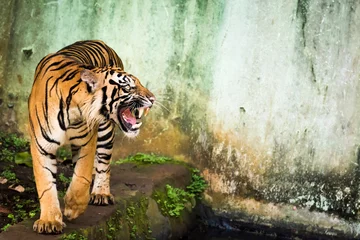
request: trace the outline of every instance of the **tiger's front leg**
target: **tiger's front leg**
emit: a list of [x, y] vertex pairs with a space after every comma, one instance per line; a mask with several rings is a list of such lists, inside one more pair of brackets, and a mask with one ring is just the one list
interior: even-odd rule
[[112, 152], [114, 140], [114, 124], [109, 121], [103, 121], [99, 126], [98, 132], [97, 149], [94, 166], [95, 177], [90, 200], [89, 204], [96, 205], [103, 205], [114, 204], [114, 198], [110, 191], [110, 165], [112, 156]]
[[37, 141], [33, 136], [31, 143], [31, 152], [33, 160], [33, 168], [38, 195], [39, 197], [41, 213], [40, 215], [40, 219], [36, 220], [33, 226], [34, 231], [41, 233], [60, 233], [65, 225], [62, 219], [62, 215], [59, 204], [56, 186], [56, 180], [55, 176], [56, 172], [56, 160], [55, 153], [48, 152], [39, 145], [38, 145]]
[[81, 214], [85, 211], [89, 202], [90, 194], [90, 186], [92, 179], [92, 172], [94, 163], [94, 159], [96, 150], [96, 143], [97, 137], [93, 132], [91, 138], [85, 146], [81, 147], [78, 153], [78, 157], [71, 182], [69, 187], [64, 198], [65, 206], [64, 215], [70, 220], [77, 218]]

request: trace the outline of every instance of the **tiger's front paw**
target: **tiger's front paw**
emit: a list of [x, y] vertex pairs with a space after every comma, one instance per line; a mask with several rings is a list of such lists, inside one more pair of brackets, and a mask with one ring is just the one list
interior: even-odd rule
[[39, 219], [35, 221], [33, 226], [33, 230], [38, 233], [51, 234], [57, 234], [61, 233], [63, 229], [66, 225], [61, 221], [54, 220], [52, 221], [47, 221], [40, 219]]
[[92, 193], [90, 197], [90, 199], [89, 204], [93, 205], [104, 206], [115, 203], [114, 196], [111, 194], [98, 194]]
[[76, 218], [86, 210], [89, 200], [89, 193], [84, 193], [83, 195], [75, 194], [68, 190], [64, 198], [65, 206], [64, 215], [70, 220], [74, 219]]

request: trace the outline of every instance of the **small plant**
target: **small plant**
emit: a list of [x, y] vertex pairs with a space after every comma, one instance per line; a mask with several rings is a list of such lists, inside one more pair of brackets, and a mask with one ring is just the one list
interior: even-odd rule
[[60, 199], [65, 197], [66, 191], [62, 191], [58, 190], [58, 196]]
[[61, 147], [57, 150], [56, 155], [57, 158], [62, 160], [63, 161], [72, 160], [72, 153], [70, 148], [68, 147], [70, 146], [63, 146], [65, 147]]
[[7, 229], [12, 225], [9, 223], [7, 224], [0, 229], [3, 231], [7, 231]]
[[8, 134], [1, 132], [0, 133], [0, 160], [7, 161], [13, 161], [16, 153], [29, 151], [29, 142], [23, 138], [19, 137], [15, 134]]
[[126, 213], [127, 211], [127, 216], [132, 217], [136, 216], [135, 215], [135, 207], [133, 206], [129, 206], [128, 208], [127, 206]]
[[[23, 200], [18, 197], [20, 196], [18, 196], [14, 197], [15, 204], [13, 209], [13, 213], [9, 214], [7, 218], [11, 219], [11, 224], [14, 224], [23, 220], [34, 217], [36, 214], [40, 212], [40, 209], [38, 203], [31, 199]], [[24, 209], [24, 205], [25, 206], [32, 208], [34, 208], [28, 212]]]
[[9, 181], [17, 181], [16, 174], [10, 170], [8, 169], [6, 170], [4, 170], [0, 175], [5, 178]]
[[201, 172], [197, 169], [192, 169], [192, 180], [190, 185], [186, 188], [189, 193], [194, 194], [196, 198], [201, 199], [201, 195], [207, 187], [208, 186], [204, 178], [199, 174]]
[[187, 186], [185, 190], [178, 188], [173, 187], [169, 185], [166, 185], [166, 190], [165, 195], [162, 191], [157, 191], [154, 195], [155, 199], [158, 203], [159, 207], [163, 213], [173, 217], [179, 217], [182, 211], [185, 207], [185, 204], [189, 202], [190, 203], [195, 204], [195, 198], [201, 199], [201, 193], [207, 188], [207, 184], [203, 177], [198, 173], [201, 172], [197, 169], [191, 169], [192, 173], [192, 180], [189, 186]]
[[85, 240], [89, 239], [85, 236], [78, 233], [69, 233], [71, 234], [66, 234], [60, 239], [65, 240]]
[[109, 234], [108, 232], [107, 237], [109, 239], [113, 239], [114, 234], [115, 236], [116, 229], [115, 224], [114, 226], [113, 222], [107, 222], [108, 230]]
[[63, 183], [67, 185], [71, 183], [72, 178], [70, 177], [71, 178], [66, 177], [63, 173], [60, 173], [59, 176], [59, 180]]
[[133, 162], [147, 164], [159, 164], [171, 161], [175, 161], [172, 159], [167, 157], [161, 156], [157, 156], [153, 154], [150, 154], [138, 153], [125, 159], [116, 161], [115, 164], [119, 164], [127, 162]]
[[58, 194], [59, 198], [63, 198], [65, 196], [67, 187], [68, 187], [71, 182], [72, 178], [71, 177], [67, 177], [62, 173], [61, 172], [58, 176], [59, 182], [63, 184], [64, 190], [58, 190]]
[[16, 223], [16, 219], [14, 215], [15, 214], [10, 213], [10, 215], [9, 213], [7, 217], [10, 219], [11, 219], [12, 224]]
[[137, 230], [137, 226], [135, 225], [133, 225], [131, 229], [130, 235], [132, 239], [135, 239], [136, 237]]
[[190, 202], [191, 202], [191, 200], [194, 196], [194, 194], [185, 191], [185, 190], [178, 188], [173, 187], [169, 185], [166, 185], [166, 193], [165, 197], [161, 192], [156, 192], [154, 196], [161, 209], [164, 214], [174, 217], [178, 217], [181, 215], [181, 211], [185, 208], [185, 203]]

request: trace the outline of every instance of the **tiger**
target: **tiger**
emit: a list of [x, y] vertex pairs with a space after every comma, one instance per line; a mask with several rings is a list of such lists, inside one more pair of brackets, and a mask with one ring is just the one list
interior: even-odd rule
[[[30, 144], [36, 188], [40, 204], [40, 218], [33, 223], [33, 230], [38, 233], [47, 233], [57, 234], [62, 232], [65, 225], [59, 203], [56, 185], [57, 162], [56, 153], [58, 149], [66, 144], [70, 144], [72, 153], [72, 161], [76, 162], [71, 182], [64, 197], [64, 215], [70, 220], [75, 219], [86, 210], [88, 204], [97, 205], [106, 205], [114, 203], [114, 197], [110, 191], [110, 165], [114, 141], [114, 132], [116, 124], [126, 136], [132, 138], [138, 135], [143, 117], [147, 115], [155, 100], [153, 93], [143, 86], [137, 77], [124, 71], [123, 63], [115, 51], [100, 40], [88, 40], [76, 42], [54, 53], [45, 56], [37, 65], [34, 76], [34, 80], [28, 101]], [[90, 193], [90, 184], [94, 185]]]

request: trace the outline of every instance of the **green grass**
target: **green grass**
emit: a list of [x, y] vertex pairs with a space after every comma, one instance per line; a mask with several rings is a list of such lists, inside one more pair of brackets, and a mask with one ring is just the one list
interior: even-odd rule
[[115, 164], [120, 164], [128, 162], [142, 163], [145, 164], [160, 164], [168, 162], [172, 162], [176, 160], [173, 159], [168, 157], [160, 156], [158, 156], [154, 154], [150, 154], [138, 153], [134, 155], [126, 158], [125, 159], [121, 159], [115, 162]]
[[61, 240], [85, 240], [89, 239], [85, 236], [78, 233], [68, 233], [70, 234], [65, 234], [62, 238], [61, 236]]

